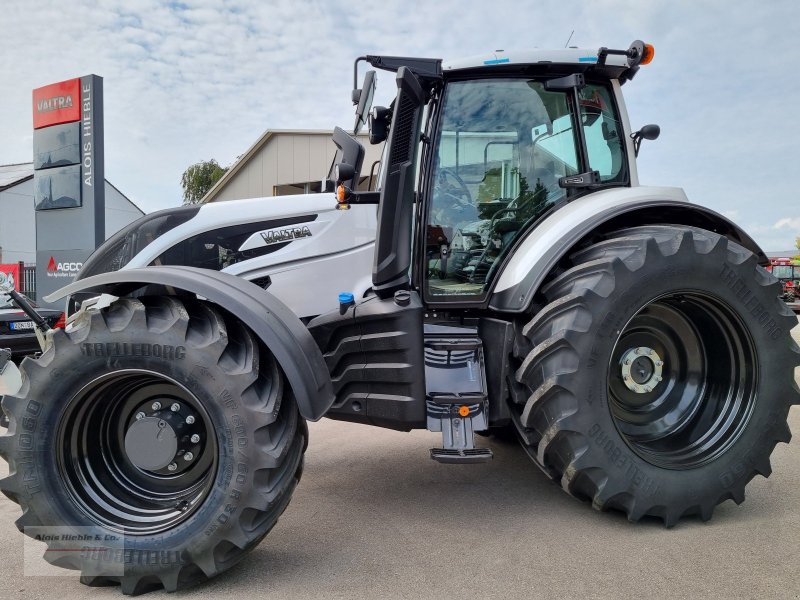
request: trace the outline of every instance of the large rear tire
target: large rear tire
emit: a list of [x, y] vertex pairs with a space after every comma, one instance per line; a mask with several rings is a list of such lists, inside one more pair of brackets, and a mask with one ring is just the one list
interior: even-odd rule
[[670, 527], [686, 514], [709, 519], [715, 506], [727, 498], [742, 503], [746, 484], [757, 474], [770, 476], [769, 457], [778, 441], [789, 442], [791, 435], [786, 421], [789, 408], [800, 400], [794, 377], [799, 351], [789, 335], [797, 320], [779, 299], [779, 283], [757, 264], [754, 254], [724, 237], [698, 228], [653, 226], [623, 230], [572, 255], [570, 267], [542, 290], [548, 303], [522, 328], [525, 342], [518, 345], [516, 421], [527, 452], [542, 469], [572, 495], [589, 499], [596, 510], [620, 509], [634, 522], [646, 515], [658, 516]]
[[10, 476], [0, 481], [0, 490], [23, 508], [17, 527], [29, 536], [44, 535], [48, 542], [47, 561], [82, 573], [81, 581], [88, 585], [120, 585], [125, 594], [137, 594], [162, 587], [169, 591], [186, 588], [229, 569], [265, 537], [285, 509], [302, 472], [307, 430], [274, 357], [240, 321], [207, 303], [170, 297], [122, 299], [102, 311], [82, 314], [70, 332], [55, 331], [52, 347], [37, 360], [26, 359], [22, 364], [24, 384], [16, 396], [3, 398], [2, 407], [11, 419], [8, 434], [0, 438], [0, 454], [10, 463]]

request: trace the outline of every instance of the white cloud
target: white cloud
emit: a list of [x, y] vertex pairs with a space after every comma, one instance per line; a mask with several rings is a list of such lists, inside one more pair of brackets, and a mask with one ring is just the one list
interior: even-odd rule
[[773, 226], [774, 229], [784, 229], [784, 228], [793, 230], [799, 234], [800, 234], [800, 217], [790, 218], [792, 217], [786, 217], [788, 218], [783, 218], [776, 222]]

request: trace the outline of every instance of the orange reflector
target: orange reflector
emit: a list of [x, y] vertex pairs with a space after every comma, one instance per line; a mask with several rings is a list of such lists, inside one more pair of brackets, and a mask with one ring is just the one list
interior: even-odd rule
[[469, 407], [465, 405], [464, 405], [460, 407], [458, 412], [461, 417], [466, 417], [469, 415], [470, 411]]
[[642, 59], [640, 63], [641, 65], [645, 65], [650, 63], [654, 57], [654, 47], [649, 44], [644, 44], [644, 47]]
[[347, 197], [346, 190], [345, 186], [342, 184], [340, 184], [337, 189], [337, 198], [339, 203], [343, 203], [345, 202]]

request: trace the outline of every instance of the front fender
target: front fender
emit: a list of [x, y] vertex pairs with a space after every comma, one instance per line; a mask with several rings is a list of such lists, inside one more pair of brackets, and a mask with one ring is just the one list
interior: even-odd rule
[[535, 227], [512, 251], [511, 257], [500, 272], [489, 304], [490, 308], [500, 311], [518, 313], [528, 310], [536, 293], [555, 266], [585, 239], [594, 234], [643, 225], [668, 224], [698, 227], [724, 235], [753, 252], [763, 266], [770, 263], [763, 251], [748, 234], [730, 220], [710, 209], [690, 203], [681, 188], [636, 186], [629, 188], [616, 188], [599, 191], [577, 199], [556, 211]]
[[238, 318], [250, 328], [272, 352], [283, 370], [295, 396], [301, 416], [314, 422], [324, 415], [334, 402], [334, 395], [329, 373], [319, 348], [305, 326], [289, 308], [270, 293], [247, 281], [227, 273], [182, 266], [155, 266], [105, 273], [77, 281], [44, 298], [48, 302], [54, 302], [79, 292], [92, 292], [122, 297], [146, 286], [155, 285], [170, 289], [170, 294], [180, 291], [198, 295], [218, 305]]

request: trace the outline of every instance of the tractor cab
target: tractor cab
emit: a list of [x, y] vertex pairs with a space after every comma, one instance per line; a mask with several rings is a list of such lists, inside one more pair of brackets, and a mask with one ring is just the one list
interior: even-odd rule
[[[380, 69], [397, 72], [398, 95], [390, 107], [370, 107], [375, 85], [374, 71], [368, 71], [361, 88], [353, 90], [353, 101], [357, 104], [355, 133], [368, 123], [371, 143], [387, 140], [380, 172], [379, 192], [357, 193], [340, 184], [338, 195], [343, 207], [356, 203], [380, 203], [380, 212], [373, 277], [374, 289], [381, 298], [408, 286], [419, 290], [426, 304], [484, 305], [511, 251], [541, 219], [580, 196], [605, 188], [637, 185], [634, 156], [642, 137], [657, 137], [649, 130], [631, 134], [619, 86], [652, 58], [652, 47], [636, 41], [628, 50], [581, 50], [502, 52], [446, 64], [437, 59], [368, 56], [357, 59], [355, 81], [359, 62], [365, 61]], [[338, 183], [353, 181], [352, 168], [344, 161]]]
[[[549, 81], [522, 76], [453, 80], [445, 89], [431, 158], [430, 193], [426, 216], [425, 273], [428, 297], [432, 300], [457, 297], [471, 299], [483, 297], [504, 256], [530, 224], [582, 191], [612, 185], [629, 184], [624, 133], [610, 83], [587, 83], [578, 90], [577, 107], [569, 90], [548, 87]], [[582, 173], [587, 173], [587, 185], [569, 185]], [[585, 155], [581, 143], [581, 137], [587, 142]]]

